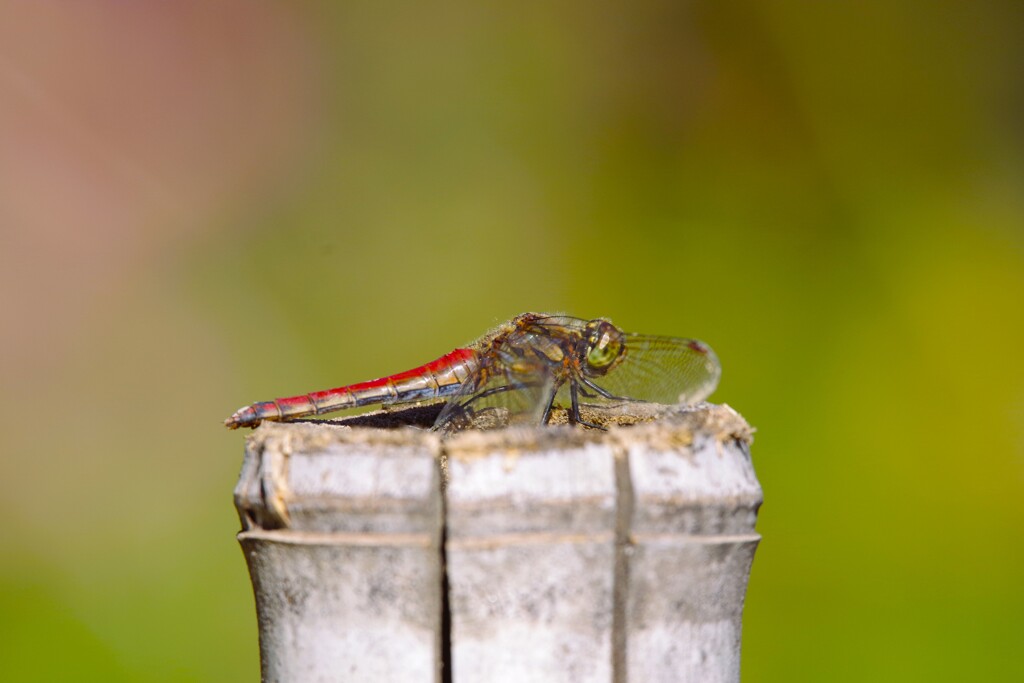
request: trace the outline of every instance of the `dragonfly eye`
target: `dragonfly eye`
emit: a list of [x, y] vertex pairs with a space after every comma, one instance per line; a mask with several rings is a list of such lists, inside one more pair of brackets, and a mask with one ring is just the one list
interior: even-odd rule
[[587, 338], [586, 361], [589, 370], [596, 374], [603, 374], [609, 370], [619, 358], [624, 350], [623, 335], [616, 327], [606, 321], [600, 321], [595, 324], [591, 324]]

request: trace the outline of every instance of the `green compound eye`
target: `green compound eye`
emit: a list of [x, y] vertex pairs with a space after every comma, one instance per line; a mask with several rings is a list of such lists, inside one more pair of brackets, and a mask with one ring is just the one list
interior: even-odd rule
[[589, 349], [587, 355], [587, 361], [588, 365], [595, 369], [603, 369], [612, 364], [618, 357], [622, 348], [621, 340], [612, 337], [607, 334], [603, 334]]
[[585, 365], [580, 369], [587, 375], [593, 377], [603, 376], [614, 368], [622, 359], [626, 352], [626, 337], [621, 331], [607, 320], [595, 319], [587, 324], [581, 352], [584, 357], [581, 362], [585, 361]]

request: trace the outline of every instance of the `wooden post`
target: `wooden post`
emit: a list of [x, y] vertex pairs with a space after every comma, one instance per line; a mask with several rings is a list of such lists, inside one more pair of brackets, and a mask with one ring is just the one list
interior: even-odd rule
[[741, 614], [754, 551], [760, 539], [753, 529], [763, 496], [749, 457], [750, 428], [727, 406], [693, 414], [691, 418], [636, 427], [621, 442], [630, 467], [631, 507], [629, 559], [626, 568], [625, 675], [621, 680], [657, 683], [674, 681], [739, 682]]
[[442, 508], [437, 438], [430, 434], [296, 424], [261, 426], [250, 439], [235, 499], [244, 527], [239, 537], [248, 563], [256, 598], [263, 680], [277, 682], [384, 681], [421, 683], [440, 680], [442, 627]]
[[256, 596], [264, 681], [596, 681], [612, 683], [664, 681], [739, 681], [740, 618], [747, 579], [758, 538], [753, 529], [762, 494], [749, 460], [750, 427], [728, 406], [708, 406], [659, 410], [657, 419], [625, 415], [606, 432], [566, 427], [462, 433], [444, 441], [428, 431], [303, 424], [265, 424], [250, 437], [235, 499], [244, 527], [240, 534]]
[[616, 491], [615, 450], [606, 434], [561, 428], [518, 432], [468, 432], [448, 443], [447, 567], [450, 590], [452, 664], [455, 680], [518, 683], [522, 681], [613, 681], [612, 659], [616, 539]]

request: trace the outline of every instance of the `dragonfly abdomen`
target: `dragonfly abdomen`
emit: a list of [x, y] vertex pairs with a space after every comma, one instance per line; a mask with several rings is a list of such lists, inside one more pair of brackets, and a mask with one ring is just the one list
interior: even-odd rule
[[478, 353], [472, 349], [457, 349], [436, 360], [408, 371], [378, 379], [328, 390], [256, 403], [241, 409], [224, 422], [228, 427], [255, 426], [264, 420], [280, 420], [310, 416], [374, 404], [389, 405], [441, 398], [455, 394], [466, 380], [473, 376], [479, 366]]

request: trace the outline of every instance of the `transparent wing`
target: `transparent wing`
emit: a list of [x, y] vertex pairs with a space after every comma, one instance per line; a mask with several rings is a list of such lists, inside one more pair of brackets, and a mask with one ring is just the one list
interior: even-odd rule
[[543, 363], [525, 365], [521, 362], [517, 363], [514, 373], [499, 361], [489, 366], [480, 368], [474, 377], [465, 383], [459, 393], [452, 397], [438, 416], [434, 425], [435, 430], [448, 433], [470, 428], [489, 429], [521, 424], [528, 425], [540, 425], [543, 421], [554, 396], [554, 377]]
[[626, 399], [663, 403], [693, 404], [705, 399], [716, 389], [721, 372], [719, 361], [710, 346], [692, 339], [625, 334], [626, 348], [622, 361], [602, 377], [583, 378], [582, 390], [596, 397], [586, 396], [586, 403], [598, 403]]

